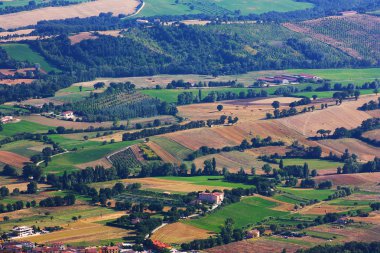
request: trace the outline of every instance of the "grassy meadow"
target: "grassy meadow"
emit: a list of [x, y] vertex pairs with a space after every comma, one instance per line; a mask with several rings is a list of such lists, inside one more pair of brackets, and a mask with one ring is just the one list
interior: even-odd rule
[[215, 232], [219, 232], [221, 227], [224, 223], [225, 219], [229, 218], [233, 218], [235, 222], [235, 227], [243, 227], [249, 224], [254, 224], [263, 220], [270, 217], [277, 217], [286, 216], [287, 212], [278, 211], [270, 209], [277, 206], [276, 202], [272, 202], [258, 197], [246, 197], [239, 202], [226, 206], [222, 209], [198, 219], [184, 221], [184, 223], [200, 228], [208, 230]]
[[46, 133], [49, 129], [53, 129], [53, 127], [50, 127], [46, 126], [36, 123], [23, 120], [22, 121], [15, 123], [11, 123], [3, 125], [3, 131], [0, 132], [0, 136], [11, 136], [16, 134], [25, 132], [30, 133]]
[[311, 3], [299, 2], [292, 0], [260, 0], [256, 1], [238, 0], [234, 1], [226, 0], [221, 0], [217, 1], [213, 0], [206, 0], [200, 3], [195, 0], [181, 0], [177, 5], [174, 0], [145, 0], [145, 5], [144, 7], [137, 16], [142, 17], [146, 16], [167, 15], [180, 15], [199, 14], [203, 13], [208, 14], [217, 14], [223, 12], [232, 14], [232, 12], [237, 11], [244, 15], [252, 14], [259, 14], [273, 11], [284, 12], [310, 8], [314, 6]]
[[43, 168], [45, 172], [63, 173], [65, 170], [70, 171], [76, 170], [78, 169], [75, 165], [91, 162], [102, 158], [111, 153], [121, 149], [128, 146], [138, 143], [140, 141], [121, 142], [110, 144], [109, 143], [104, 145], [101, 142], [83, 141], [74, 140], [58, 139], [62, 137], [55, 137], [55, 140], [61, 140], [60, 144], [66, 148], [70, 147], [72, 149], [77, 147], [77, 150], [54, 157], [47, 167]]
[[58, 72], [59, 72], [59, 70], [50, 64], [38, 53], [37, 53], [30, 48], [29, 45], [25, 44], [17, 43], [13, 43], [15, 44], [4, 44], [0, 46], [7, 52], [7, 53], [10, 57], [18, 61], [27, 61], [33, 64], [37, 63], [40, 64], [41, 68], [47, 72], [53, 71]]
[[295, 165], [304, 165], [304, 163], [307, 163], [309, 167], [310, 170], [317, 169], [315, 170], [330, 169], [335, 169], [339, 167], [343, 167], [344, 164], [339, 162], [334, 162], [326, 160], [316, 159], [307, 159], [293, 158], [291, 159], [283, 159], [284, 166]]
[[196, 185], [213, 186], [218, 187], [222, 187], [239, 188], [237, 187], [246, 188], [250, 188], [253, 186], [251, 185], [247, 185], [240, 183], [232, 183], [223, 181], [223, 176], [206, 176], [186, 177], [173, 177], [170, 176], [166, 177], [157, 177], [159, 178], [167, 180], [179, 181], [188, 182]]

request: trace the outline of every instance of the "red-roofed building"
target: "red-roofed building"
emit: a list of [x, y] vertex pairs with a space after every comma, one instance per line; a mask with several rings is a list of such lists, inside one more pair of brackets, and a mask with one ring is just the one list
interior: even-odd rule
[[221, 204], [224, 198], [224, 193], [218, 192], [209, 193], [205, 192], [203, 192], [199, 194], [198, 200], [203, 201], [210, 203], [217, 204]]

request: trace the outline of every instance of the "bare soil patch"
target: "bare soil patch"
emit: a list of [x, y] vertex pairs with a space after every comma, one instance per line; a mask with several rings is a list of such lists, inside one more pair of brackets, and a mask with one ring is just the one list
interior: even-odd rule
[[128, 15], [133, 14], [136, 10], [139, 4], [139, 0], [131, 0], [127, 1], [123, 0], [98, 0], [93, 2], [88, 2], [72, 5], [61, 7], [52, 7], [42, 8], [30, 11], [26, 11], [2, 15], [0, 17], [0, 26], [5, 29], [9, 29], [14, 28], [37, 24], [38, 21], [47, 20], [57, 20], [77, 17], [82, 18], [93, 16], [96, 16], [103, 12], [104, 13], [111, 12], [115, 15], [123, 14]]
[[26, 164], [24, 163], [30, 162], [30, 159], [26, 157], [22, 156], [12, 152], [4, 151], [0, 151], [0, 162], [19, 168], [21, 168]]
[[214, 234], [209, 231], [179, 222], [177, 222], [165, 226], [153, 234], [151, 238], [168, 244], [179, 244], [197, 239], [205, 239]]

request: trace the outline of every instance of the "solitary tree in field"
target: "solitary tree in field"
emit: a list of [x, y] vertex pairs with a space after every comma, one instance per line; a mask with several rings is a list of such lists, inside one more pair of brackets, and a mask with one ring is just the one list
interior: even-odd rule
[[79, 86], [79, 91], [82, 92], [83, 88], [83, 86]]
[[315, 100], [319, 97], [315, 94], [312, 96], [313, 100]]
[[271, 104], [274, 109], [278, 109], [280, 106], [280, 102], [278, 101], [273, 101], [272, 104]]
[[373, 92], [374, 92], [377, 96], [379, 91], [376, 87], [376, 90], [375, 88]]
[[217, 108], [218, 111], [222, 111], [223, 109], [223, 105], [218, 105]]
[[360, 95], [360, 91], [356, 90], [355, 90], [354, 94], [355, 98], [355, 100], [359, 100], [358, 99]]
[[264, 164], [262, 168], [263, 172], [264, 171], [268, 176], [272, 170], [272, 167], [268, 164]]
[[83, 137], [85, 141], [86, 141], [90, 138], [86, 135]]

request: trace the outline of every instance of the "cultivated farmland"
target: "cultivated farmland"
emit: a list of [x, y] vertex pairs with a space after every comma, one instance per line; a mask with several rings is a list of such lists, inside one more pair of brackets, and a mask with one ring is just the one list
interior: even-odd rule
[[134, 13], [140, 2], [136, 0], [125, 1], [119, 0], [96, 0], [98, 1], [89, 2], [73, 5], [61, 7], [50, 7], [16, 13], [6, 14], [0, 16], [0, 26], [5, 29], [16, 28], [31, 25], [35, 25], [38, 21], [45, 20], [52, 20], [79, 17], [83, 18], [85, 17], [96, 16], [102, 12], [111, 12], [115, 15], [122, 14], [129, 15]]
[[369, 131], [364, 133], [363, 136], [363, 137], [368, 138], [374, 140], [380, 141], [380, 130], [376, 129], [376, 130]]
[[274, 217], [278, 217], [283, 216], [287, 214], [287, 212], [276, 211], [271, 209], [277, 206], [276, 202], [272, 202], [258, 197], [248, 197], [237, 203], [235, 203], [227, 206], [220, 210], [201, 218], [187, 221], [185, 223], [199, 228], [208, 230], [216, 232], [220, 231], [220, 228], [223, 224], [226, 218], [230, 217], [234, 217], [236, 227], [241, 227], [254, 223], [262, 221], [262, 220], [271, 216]]
[[380, 17], [365, 15], [351, 15], [353, 16], [334, 17], [330, 17], [319, 19], [306, 21], [298, 23], [290, 23], [284, 24], [284, 26], [294, 31], [309, 35], [313, 38], [319, 40], [335, 47], [358, 59], [366, 59], [376, 63], [380, 56], [380, 46], [378, 38], [380, 23]]

